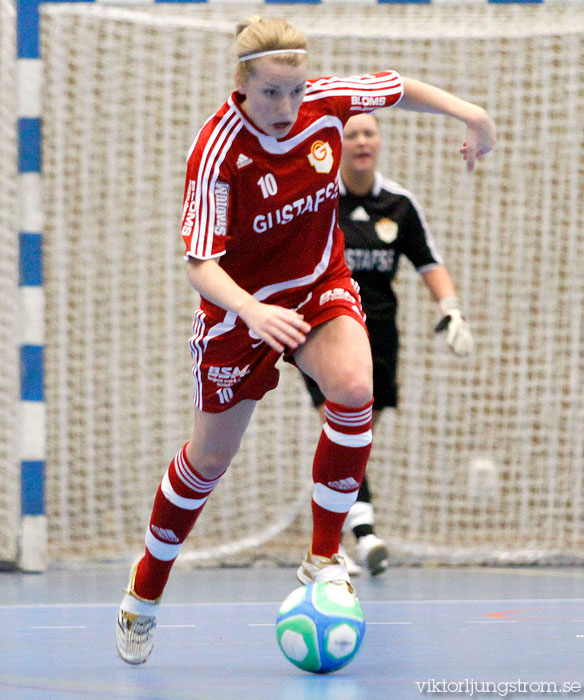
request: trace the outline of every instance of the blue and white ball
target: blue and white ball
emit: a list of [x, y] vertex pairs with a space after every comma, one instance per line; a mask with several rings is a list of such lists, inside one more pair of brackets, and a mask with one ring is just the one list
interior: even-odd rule
[[303, 670], [315, 673], [327, 673], [340, 669], [352, 660], [360, 648], [365, 632], [365, 620], [358, 599], [343, 586], [332, 583], [317, 583], [299, 587], [290, 593], [282, 604], [276, 622], [277, 641], [284, 655], [289, 661]]

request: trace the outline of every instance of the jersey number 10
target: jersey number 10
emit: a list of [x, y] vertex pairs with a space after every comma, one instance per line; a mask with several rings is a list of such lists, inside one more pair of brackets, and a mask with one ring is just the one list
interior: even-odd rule
[[263, 197], [265, 199], [276, 194], [278, 189], [275, 177], [272, 173], [267, 173], [266, 175], [261, 177], [256, 183], [260, 186]]

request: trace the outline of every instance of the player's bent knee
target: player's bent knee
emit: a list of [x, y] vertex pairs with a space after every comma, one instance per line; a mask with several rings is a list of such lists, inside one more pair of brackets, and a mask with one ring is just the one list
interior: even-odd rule
[[339, 375], [338, 379], [330, 384], [324, 393], [327, 399], [336, 403], [351, 407], [360, 407], [370, 402], [373, 396], [373, 390], [372, 379], [364, 373], [363, 375], [357, 376], [349, 374], [343, 375]]

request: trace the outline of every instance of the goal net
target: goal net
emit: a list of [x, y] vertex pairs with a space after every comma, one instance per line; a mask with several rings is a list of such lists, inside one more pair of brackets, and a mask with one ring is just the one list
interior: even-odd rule
[[[574, 5], [509, 6], [477, 5], [388, 6], [336, 5], [266, 7], [262, 5], [179, 6], [132, 9], [50, 4], [42, 9], [45, 245], [46, 294], [47, 508], [52, 558], [125, 557], [140, 550], [155, 490], [174, 453], [189, 437], [192, 418], [190, 359], [187, 346], [196, 299], [186, 280], [179, 228], [186, 154], [197, 130], [233, 89], [232, 37], [236, 21], [254, 12], [287, 16], [306, 31], [310, 42], [312, 75], [349, 75], [387, 68], [433, 83], [486, 107], [498, 125], [499, 146], [469, 177], [458, 152], [465, 129], [452, 119], [393, 110], [379, 111], [384, 137], [381, 171], [416, 193], [467, 310], [477, 347], [469, 361], [453, 357], [432, 330], [438, 318], [436, 306], [406, 260], [398, 279], [401, 337], [399, 410], [385, 412], [376, 431], [369, 471], [379, 530], [397, 561], [557, 563], [584, 559], [583, 379], [584, 211], [581, 194], [584, 174], [584, 9]], [[260, 403], [234, 464], [213, 495], [183, 552], [183, 561], [242, 561], [267, 556], [283, 562], [296, 561], [310, 543], [311, 460], [321, 428], [295, 369], [281, 367], [281, 385]]]
[[15, 10], [10, 0], [0, 0], [0, 244], [0, 376], [0, 566], [15, 562], [17, 557], [17, 540], [20, 512], [17, 443], [18, 373], [18, 339], [17, 310], [18, 306], [17, 249], [17, 136]]

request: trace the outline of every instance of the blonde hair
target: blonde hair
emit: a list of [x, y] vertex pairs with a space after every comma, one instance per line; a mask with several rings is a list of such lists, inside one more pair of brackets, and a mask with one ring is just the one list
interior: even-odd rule
[[[258, 15], [254, 15], [239, 23], [236, 28], [236, 35], [235, 52], [239, 60], [248, 55], [268, 51], [307, 50], [307, 41], [305, 35], [298, 29], [282, 18], [263, 18]], [[306, 55], [297, 53], [280, 53], [273, 56], [273, 60], [295, 66], [308, 60]], [[255, 58], [247, 61], [239, 62], [237, 68], [237, 75], [243, 80], [254, 72]]]

